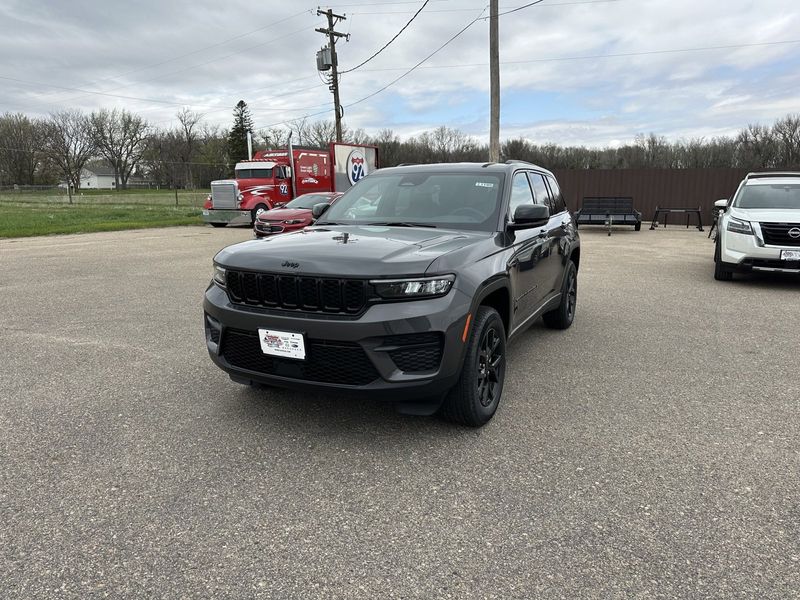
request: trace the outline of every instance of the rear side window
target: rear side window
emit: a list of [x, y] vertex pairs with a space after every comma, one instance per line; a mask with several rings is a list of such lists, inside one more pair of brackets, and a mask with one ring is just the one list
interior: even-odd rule
[[536, 203], [548, 206], [551, 213], [555, 213], [549, 191], [541, 174], [535, 173], [529, 173], [528, 175], [532, 186]]
[[556, 214], [567, 210], [566, 204], [559, 186], [555, 178], [547, 174], [547, 179], [549, 183], [553, 198], [553, 213]]

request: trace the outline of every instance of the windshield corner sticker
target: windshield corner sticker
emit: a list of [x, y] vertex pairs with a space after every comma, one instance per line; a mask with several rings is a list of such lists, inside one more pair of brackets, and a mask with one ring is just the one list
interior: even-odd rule
[[353, 185], [368, 174], [368, 167], [366, 159], [362, 151], [355, 148], [348, 156], [346, 165], [348, 178], [351, 184]]
[[492, 188], [494, 187], [494, 183], [486, 182], [476, 182], [475, 185], [477, 187]]

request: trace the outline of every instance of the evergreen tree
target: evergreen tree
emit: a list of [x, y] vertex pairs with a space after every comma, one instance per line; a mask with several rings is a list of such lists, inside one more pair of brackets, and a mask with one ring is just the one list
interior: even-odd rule
[[247, 132], [253, 130], [253, 122], [247, 104], [241, 99], [233, 109], [234, 123], [228, 137], [228, 145], [229, 159], [234, 163], [242, 160], [251, 158], [247, 152]]

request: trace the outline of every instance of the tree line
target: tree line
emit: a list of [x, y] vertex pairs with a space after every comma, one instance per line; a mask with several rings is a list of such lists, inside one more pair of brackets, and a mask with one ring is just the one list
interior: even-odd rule
[[[20, 113], [0, 114], [0, 185], [51, 185], [67, 181], [71, 190], [79, 187], [82, 172], [92, 160], [102, 160], [113, 169], [116, 189], [126, 189], [132, 176], [138, 175], [160, 186], [172, 188], [206, 188], [212, 180], [231, 177], [235, 163], [247, 157], [246, 133], [252, 130], [254, 148], [285, 148], [290, 134], [295, 146], [324, 148], [336, 138], [333, 121], [296, 120], [283, 126], [255, 129], [246, 102], [240, 101], [233, 110], [234, 120], [230, 130], [206, 122], [202, 114], [185, 108], [176, 114], [177, 125], [170, 128], [157, 128], [138, 115], [124, 109], [102, 109], [89, 113], [67, 109], [42, 118], [32, 118]], [[526, 160], [552, 169], [700, 168], [800, 169], [800, 115], [787, 115], [770, 126], [749, 124], [736, 135], [672, 141], [654, 134], [638, 135], [632, 143], [616, 147], [595, 148], [536, 143], [524, 138], [507, 139], [501, 146], [502, 159]], [[382, 167], [410, 163], [485, 161], [489, 146], [456, 129], [443, 126], [403, 140], [389, 128], [372, 135], [362, 129], [343, 128], [346, 142], [378, 145]]]

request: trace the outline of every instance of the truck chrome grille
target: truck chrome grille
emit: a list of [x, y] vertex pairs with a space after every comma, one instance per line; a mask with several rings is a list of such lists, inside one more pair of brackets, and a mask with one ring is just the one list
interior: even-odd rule
[[297, 311], [348, 314], [358, 314], [365, 308], [367, 300], [367, 281], [351, 279], [307, 277], [287, 274], [256, 273], [229, 269], [226, 274], [226, 283], [229, 299], [235, 304], [239, 304]]
[[237, 208], [238, 189], [236, 184], [231, 182], [212, 182], [211, 187], [212, 205], [214, 209], [233, 209]]

